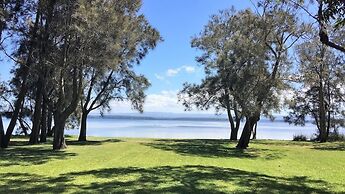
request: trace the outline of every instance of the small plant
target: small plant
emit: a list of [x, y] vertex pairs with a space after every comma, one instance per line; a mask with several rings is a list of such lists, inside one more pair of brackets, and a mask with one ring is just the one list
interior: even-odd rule
[[293, 141], [307, 141], [307, 137], [305, 135], [301, 134], [297, 135], [293, 135]]

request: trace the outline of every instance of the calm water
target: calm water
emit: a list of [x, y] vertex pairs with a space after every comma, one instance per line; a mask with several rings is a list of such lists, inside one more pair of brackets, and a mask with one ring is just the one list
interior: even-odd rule
[[[88, 119], [88, 130], [87, 132], [88, 136], [119, 137], [160, 138], [185, 138], [200, 139], [204, 138], [213, 139], [224, 139], [229, 138], [230, 134], [228, 122], [224, 116], [206, 115], [165, 114], [154, 114], [138, 115], [134, 114], [106, 116], [105, 117], [93, 116]], [[316, 126], [308, 122], [305, 127], [290, 125], [282, 121], [282, 118], [278, 118], [273, 122], [264, 118], [259, 121], [257, 132], [257, 139], [274, 139], [291, 140], [294, 134], [303, 134], [310, 138], [316, 131]], [[66, 134], [73, 135], [79, 135], [79, 130], [66, 130]], [[8, 120], [4, 120], [4, 124], [8, 125]], [[343, 130], [340, 132], [344, 133], [345, 131]]]

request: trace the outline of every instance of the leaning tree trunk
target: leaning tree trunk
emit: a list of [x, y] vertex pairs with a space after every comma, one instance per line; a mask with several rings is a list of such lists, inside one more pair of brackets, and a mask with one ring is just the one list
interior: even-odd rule
[[32, 144], [38, 144], [39, 142], [39, 135], [41, 123], [42, 111], [42, 103], [43, 97], [42, 84], [42, 80], [41, 76], [38, 77], [40, 77], [37, 82], [37, 88], [35, 100], [35, 107], [33, 119], [33, 123], [32, 130], [29, 143]]
[[248, 147], [251, 135], [251, 133], [255, 123], [258, 121], [258, 117], [256, 116], [246, 117], [246, 122], [243, 129], [240, 139], [236, 147], [236, 148], [241, 149], [246, 149]]
[[[23, 102], [26, 94], [27, 88], [26, 83], [23, 83], [20, 90], [20, 93], [18, 94], [17, 99], [14, 106], [14, 109], [10, 122], [6, 131], [6, 135], [4, 136], [3, 147], [7, 148], [9, 144], [13, 132], [16, 125], [17, 121], [20, 111]], [[26, 80], [22, 80], [24, 81], [26, 82]]]
[[4, 130], [2, 118], [2, 116], [0, 113], [0, 146], [3, 147], [4, 137]]
[[87, 111], [83, 110], [82, 116], [81, 119], [80, 132], [79, 136], [78, 141], [87, 141], [86, 135], [87, 123], [87, 118], [88, 114]]

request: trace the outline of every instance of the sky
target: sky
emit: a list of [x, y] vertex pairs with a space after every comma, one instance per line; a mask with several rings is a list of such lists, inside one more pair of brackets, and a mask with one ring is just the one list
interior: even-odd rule
[[[182, 89], [183, 82], [195, 83], [199, 83], [204, 76], [202, 67], [196, 63], [195, 58], [200, 52], [190, 46], [192, 37], [200, 33], [209, 20], [211, 15], [216, 14], [221, 10], [234, 6], [236, 10], [244, 9], [252, 6], [251, 0], [143, 0], [142, 8], [140, 12], [145, 15], [150, 24], [159, 31], [164, 41], [159, 43], [157, 47], [146, 56], [139, 66], [135, 67], [136, 72], [144, 75], [150, 80], [151, 86], [146, 92], [147, 96], [144, 108], [144, 112], [165, 112], [180, 113], [184, 112], [184, 107], [177, 102], [177, 92]], [[111, 102], [112, 109], [111, 113], [121, 113], [132, 112], [129, 102]], [[0, 76], [0, 80], [5, 80], [10, 78], [9, 71], [12, 65], [7, 59], [1, 61]], [[206, 113], [212, 112], [212, 109]]]
[[[144, 111], [151, 112], [170, 112], [179, 113], [184, 112], [184, 107], [177, 102], [177, 92], [182, 89], [183, 82], [195, 83], [199, 83], [204, 76], [203, 69], [194, 59], [201, 52], [192, 47], [190, 43], [192, 38], [200, 33], [208, 22], [211, 15], [216, 14], [221, 10], [227, 9], [234, 5], [236, 10], [244, 9], [252, 6], [251, 0], [156, 0], [143, 0], [141, 12], [145, 15], [150, 24], [158, 30], [164, 40], [152, 51], [148, 55], [136, 69], [138, 73], [145, 75], [150, 80], [151, 86], [147, 91], [147, 99], [144, 107]], [[129, 103], [121, 103], [112, 103], [112, 112], [126, 112], [131, 109]], [[198, 111], [193, 111], [190, 113], [202, 113]], [[215, 111], [211, 110], [205, 113], [212, 113]]]

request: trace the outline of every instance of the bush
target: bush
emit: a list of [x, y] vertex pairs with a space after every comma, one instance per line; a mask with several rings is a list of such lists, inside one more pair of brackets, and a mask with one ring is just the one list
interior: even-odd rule
[[293, 141], [307, 141], [307, 137], [305, 135], [301, 134], [297, 135], [293, 135]]
[[345, 134], [341, 134], [337, 131], [336, 130], [334, 131], [329, 133], [328, 141], [332, 142], [335, 141], [345, 141]]

